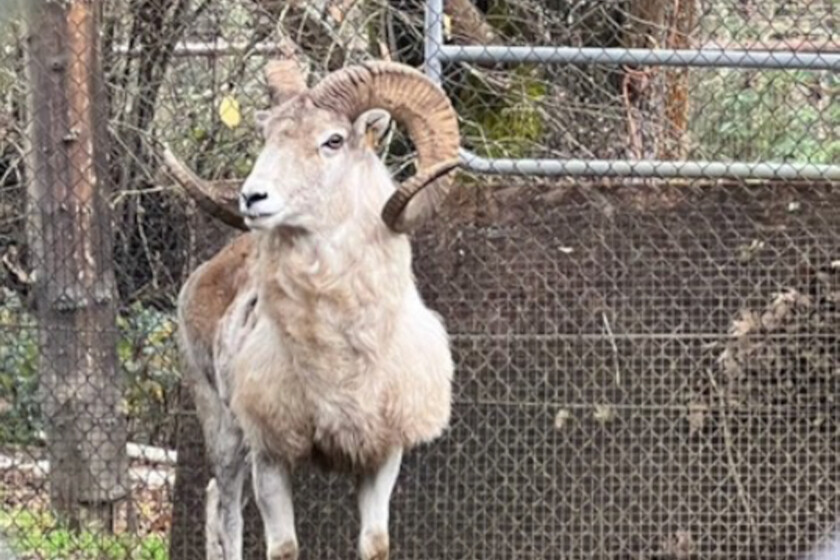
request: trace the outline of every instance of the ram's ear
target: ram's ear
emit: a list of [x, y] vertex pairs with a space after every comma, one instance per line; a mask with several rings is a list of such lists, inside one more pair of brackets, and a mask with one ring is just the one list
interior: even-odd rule
[[359, 116], [353, 125], [355, 136], [369, 148], [376, 150], [382, 140], [390, 130], [392, 119], [388, 111], [381, 109], [371, 109]]

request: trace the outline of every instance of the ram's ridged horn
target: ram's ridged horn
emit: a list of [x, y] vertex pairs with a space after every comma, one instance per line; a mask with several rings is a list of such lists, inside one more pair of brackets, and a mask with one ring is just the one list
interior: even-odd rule
[[307, 79], [308, 73], [302, 60], [294, 51], [294, 46], [287, 42], [283, 44], [282, 51], [286, 58], [268, 61], [264, 71], [274, 105], [279, 105], [307, 90]]
[[375, 107], [388, 110], [396, 121], [405, 126], [418, 154], [417, 173], [402, 183], [383, 208], [382, 218], [391, 229], [400, 232], [409, 231], [434, 214], [448, 194], [452, 183], [450, 172], [459, 165], [459, 151], [460, 139], [457, 115], [448, 97], [438, 86], [422, 73], [410, 67], [397, 63], [375, 61], [345, 68], [328, 76], [310, 91], [316, 105], [346, 114], [352, 122], [364, 112]]
[[273, 104], [278, 105], [298, 95], [307, 89], [306, 82], [306, 76], [303, 70], [295, 60], [273, 60], [267, 63], [265, 71], [270, 91]]
[[238, 199], [241, 181], [228, 181], [212, 182], [201, 179], [186, 166], [181, 160], [176, 157], [169, 147], [165, 145], [163, 156], [165, 166], [169, 172], [188, 193], [202, 211], [220, 220], [228, 225], [241, 230], [247, 230], [244, 220], [238, 210]]

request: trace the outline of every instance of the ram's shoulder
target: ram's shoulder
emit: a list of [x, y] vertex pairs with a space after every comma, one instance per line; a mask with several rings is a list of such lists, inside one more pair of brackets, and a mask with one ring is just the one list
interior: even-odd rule
[[211, 341], [218, 323], [238, 294], [250, 284], [252, 271], [250, 265], [255, 253], [255, 241], [252, 234], [244, 234], [235, 239], [193, 272], [183, 286], [178, 299], [178, 313], [180, 326], [189, 330], [189, 336]]

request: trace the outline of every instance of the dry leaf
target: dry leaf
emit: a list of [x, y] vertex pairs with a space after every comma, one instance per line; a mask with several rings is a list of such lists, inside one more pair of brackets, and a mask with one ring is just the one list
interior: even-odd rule
[[564, 428], [567, 422], [571, 417], [571, 412], [567, 409], [560, 409], [555, 417], [554, 425], [555, 429], [560, 430]]
[[612, 421], [617, 416], [615, 408], [613, 406], [605, 404], [597, 404], [594, 411], [593, 416], [595, 420], [603, 424]]
[[233, 129], [239, 126], [242, 120], [239, 103], [232, 95], [227, 95], [221, 100], [219, 108], [219, 115], [221, 120], [228, 128]]
[[675, 533], [664, 539], [661, 545], [663, 554], [676, 559], [680, 559], [690, 558], [695, 551], [695, 545], [691, 533], [685, 530], [678, 530]]
[[692, 403], [688, 405], [688, 413], [687, 418], [689, 425], [689, 435], [693, 435], [704, 427], [705, 417], [708, 410], [707, 405], [696, 403]]

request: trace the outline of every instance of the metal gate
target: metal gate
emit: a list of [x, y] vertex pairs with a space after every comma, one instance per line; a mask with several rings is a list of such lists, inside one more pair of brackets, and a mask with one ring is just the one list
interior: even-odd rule
[[[442, 62], [576, 64], [594, 63], [616, 65], [770, 69], [798, 69], [840, 71], [840, 53], [802, 52], [788, 50], [704, 49], [657, 49], [509, 46], [456, 46], [444, 44], [444, 0], [427, 0], [425, 18], [425, 71], [431, 77], [442, 84]], [[663, 178], [723, 178], [840, 180], [840, 165], [802, 162], [686, 161], [652, 160], [559, 159], [488, 159], [465, 149], [461, 151], [465, 168], [481, 173], [504, 175], [658, 177]]]

